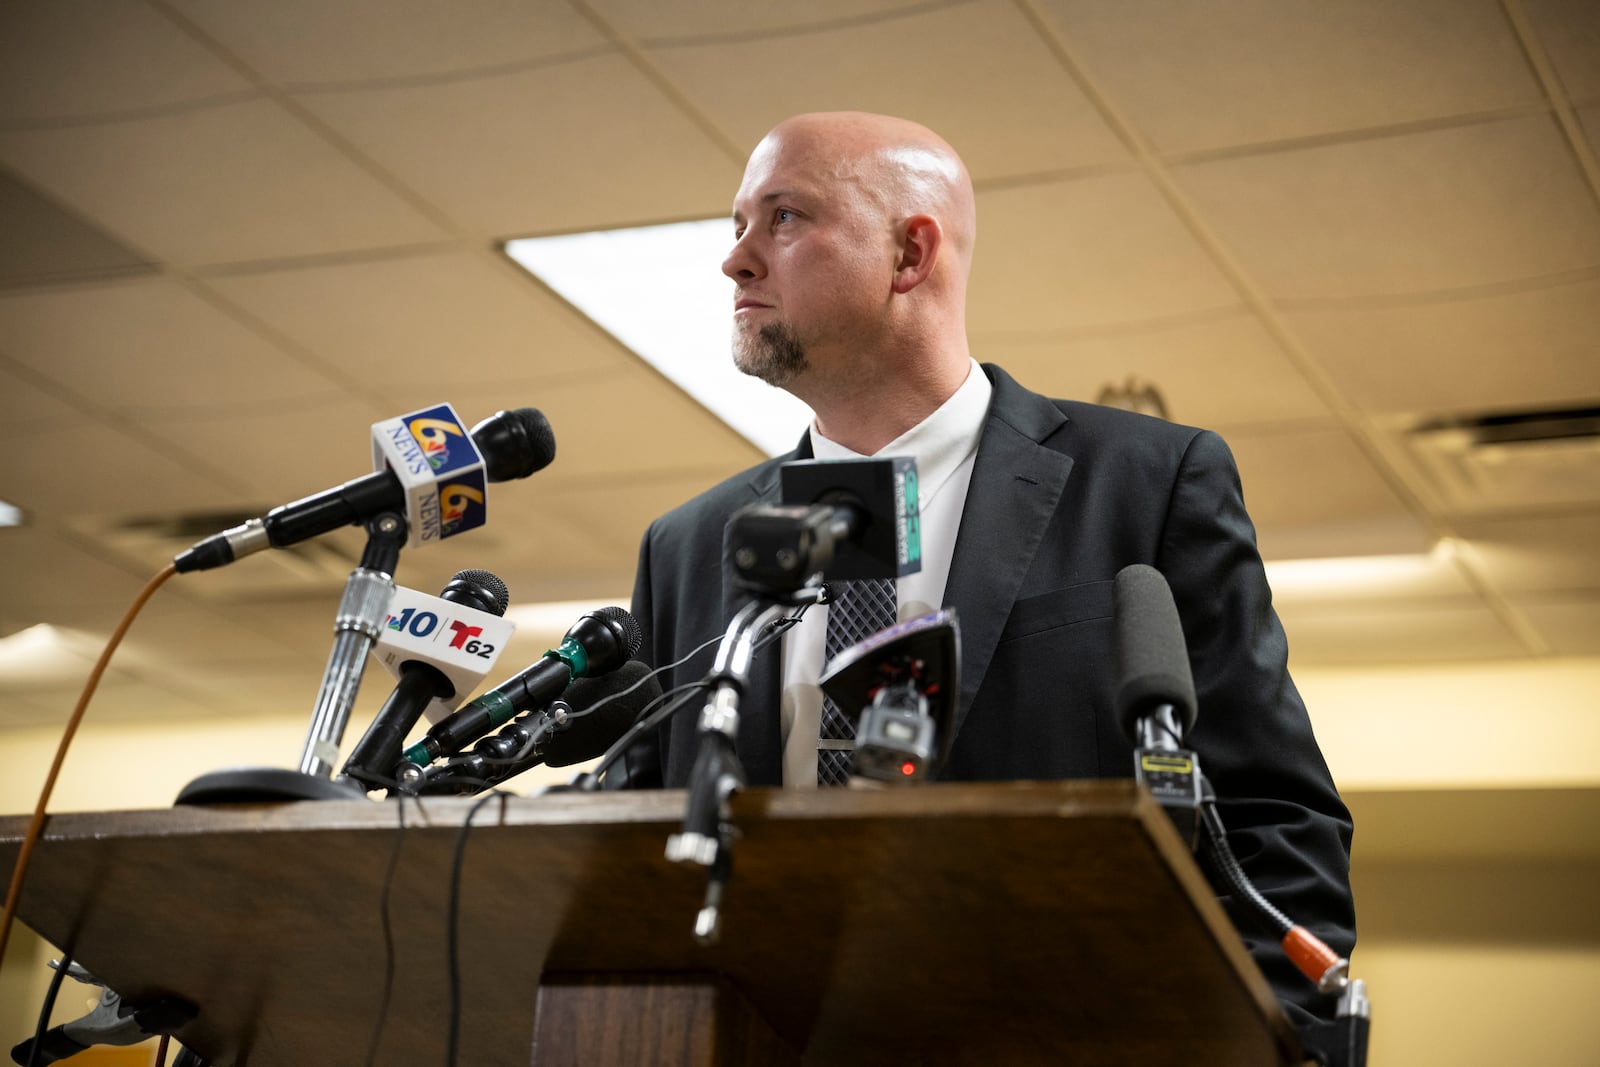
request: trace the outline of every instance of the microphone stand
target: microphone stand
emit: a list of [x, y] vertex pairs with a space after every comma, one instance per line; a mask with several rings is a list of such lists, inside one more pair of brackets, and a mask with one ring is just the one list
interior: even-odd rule
[[367, 660], [382, 625], [395, 589], [393, 575], [408, 532], [402, 514], [384, 511], [366, 521], [367, 541], [360, 564], [349, 576], [335, 619], [333, 643], [297, 771], [274, 768], [234, 768], [205, 774], [185, 786], [175, 801], [181, 805], [274, 800], [365, 798], [365, 787], [350, 779], [331, 779], [338, 759], [338, 747], [351, 714]]
[[708, 882], [703, 905], [696, 917], [693, 936], [703, 945], [714, 944], [720, 935], [720, 907], [724, 886], [731, 873], [734, 828], [725, 811], [728, 798], [745, 784], [745, 774], [735, 750], [742, 697], [746, 688], [757, 636], [792, 607], [816, 601], [817, 591], [812, 586], [782, 594], [767, 594], [754, 599], [738, 611], [725, 632], [708, 679], [713, 687], [700, 716], [697, 753], [688, 784], [688, 803], [682, 831], [669, 836], [664, 854], [670, 862], [696, 864], [708, 868]]

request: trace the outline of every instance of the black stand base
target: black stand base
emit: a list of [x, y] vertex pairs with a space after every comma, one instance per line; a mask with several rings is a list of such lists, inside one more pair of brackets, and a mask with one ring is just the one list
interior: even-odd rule
[[187, 784], [178, 795], [174, 804], [185, 805], [312, 800], [346, 800], [367, 798], [364, 788], [354, 782], [325, 779], [296, 770], [246, 767], [221, 770], [203, 775]]

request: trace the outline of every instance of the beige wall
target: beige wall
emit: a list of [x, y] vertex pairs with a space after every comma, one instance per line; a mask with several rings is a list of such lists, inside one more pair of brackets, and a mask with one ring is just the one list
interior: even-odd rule
[[[1374, 1011], [1371, 1063], [1377, 1067], [1438, 1063], [1578, 1065], [1595, 1064], [1600, 1025], [1592, 1008], [1600, 999], [1600, 789], [1600, 660], [1553, 660], [1540, 663], [1381, 670], [1299, 670], [1297, 675], [1326, 755], [1357, 819], [1353, 874], [1362, 934], [1352, 971], [1367, 981]], [[297, 758], [307, 722], [298, 716], [97, 727], [92, 711], [67, 761], [52, 807], [56, 811], [166, 807], [185, 781], [229, 764], [290, 766]], [[18, 1041], [31, 1026], [46, 981], [33, 937], [23, 934], [0, 969], [0, 1042]], [[52, 731], [20, 730], [3, 734], [8, 772], [0, 781], [0, 812], [30, 811], [58, 740]], [[526, 775], [516, 783], [525, 791], [542, 780]]]

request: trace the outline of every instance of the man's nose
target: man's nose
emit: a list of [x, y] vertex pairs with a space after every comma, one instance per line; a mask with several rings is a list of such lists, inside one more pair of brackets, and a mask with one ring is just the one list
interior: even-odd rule
[[736, 281], [745, 281], [757, 278], [764, 274], [764, 268], [760, 258], [750, 246], [749, 235], [747, 234], [737, 240], [722, 264], [722, 273]]

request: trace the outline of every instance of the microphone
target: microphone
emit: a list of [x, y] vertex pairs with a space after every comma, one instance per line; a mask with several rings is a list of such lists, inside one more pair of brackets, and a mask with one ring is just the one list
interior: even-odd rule
[[[461, 570], [446, 584], [437, 603], [446, 610], [436, 612], [414, 604], [401, 607], [400, 600], [429, 598], [401, 596], [412, 592], [398, 588], [374, 653], [400, 680], [346, 761], [342, 773], [374, 788], [383, 785], [373, 777], [395, 766], [404, 739], [430, 705], [440, 701], [447, 710], [470, 692], [485, 676], [515, 624], [501, 621], [509, 602], [509, 591], [501, 578], [485, 570]], [[502, 624], [505, 636], [496, 631], [488, 642], [481, 639], [490, 618]]]
[[[1191, 849], [1197, 845], [1203, 827], [1217, 875], [1226, 883], [1227, 891], [1276, 931], [1286, 956], [1322, 993], [1349, 991], [1349, 1013], [1364, 1012], [1364, 987], [1350, 991], [1349, 961], [1279, 910], [1258, 891], [1233, 853], [1212, 791], [1201, 771], [1197, 755], [1181, 743], [1197, 718], [1197, 705], [1184, 635], [1169, 585], [1159, 572], [1144, 564], [1131, 564], [1117, 573], [1113, 591], [1120, 681], [1115, 703], [1119, 725], [1135, 742], [1135, 775], [1161, 805]], [[1365, 1030], [1358, 1032], [1363, 1057], [1365, 1052]], [[1357, 1020], [1350, 1020], [1349, 1027], [1359, 1029]]]
[[1183, 746], [1183, 739], [1196, 720], [1197, 705], [1182, 625], [1167, 581], [1158, 571], [1146, 564], [1132, 564], [1117, 572], [1113, 590], [1119, 684], [1115, 698], [1118, 723], [1135, 744], [1135, 776], [1163, 807], [1191, 849], [1198, 841], [1202, 780], [1197, 754]]
[[826, 666], [818, 684], [845, 715], [857, 721], [852, 775], [894, 783], [910, 783], [933, 775], [951, 749], [955, 709], [959, 696], [959, 627], [955, 608], [946, 608], [888, 628], [837, 654]]
[[857, 460], [793, 461], [780, 466], [782, 504], [752, 504], [737, 510], [725, 527], [725, 552], [734, 564], [736, 583], [746, 590], [768, 596], [795, 592], [811, 583], [818, 573], [834, 580], [902, 577], [922, 569], [916, 462], [909, 456]]
[[450, 438], [464, 435], [457, 418], [447, 404], [374, 425], [375, 455], [387, 463], [378, 472], [274, 509], [263, 516], [200, 541], [173, 559], [177, 572], [184, 573], [222, 566], [266, 548], [282, 548], [387, 511], [405, 511], [410, 515], [412, 543], [430, 543], [483, 523], [479, 467], [490, 482], [521, 479], [548, 465], [555, 456], [554, 434], [545, 416], [533, 407], [499, 412], [472, 428], [469, 448], [450, 456]]
[[435, 724], [423, 739], [403, 752], [402, 760], [422, 767], [439, 758], [459, 752], [467, 743], [508, 722], [516, 713], [544, 705], [562, 694], [575, 679], [613, 672], [631, 658], [642, 644], [642, 631], [633, 616], [621, 607], [611, 606], [586, 613], [571, 627], [558, 647], [547, 651], [541, 659], [521, 673]]
[[415, 788], [418, 793], [451, 792], [469, 794], [502, 782], [539, 764], [563, 768], [603, 755], [663, 693], [655, 672], [640, 660], [630, 660], [616, 671], [599, 677], [579, 679], [530, 724], [531, 715], [521, 716], [495, 735], [478, 741], [472, 753], [423, 772]]

